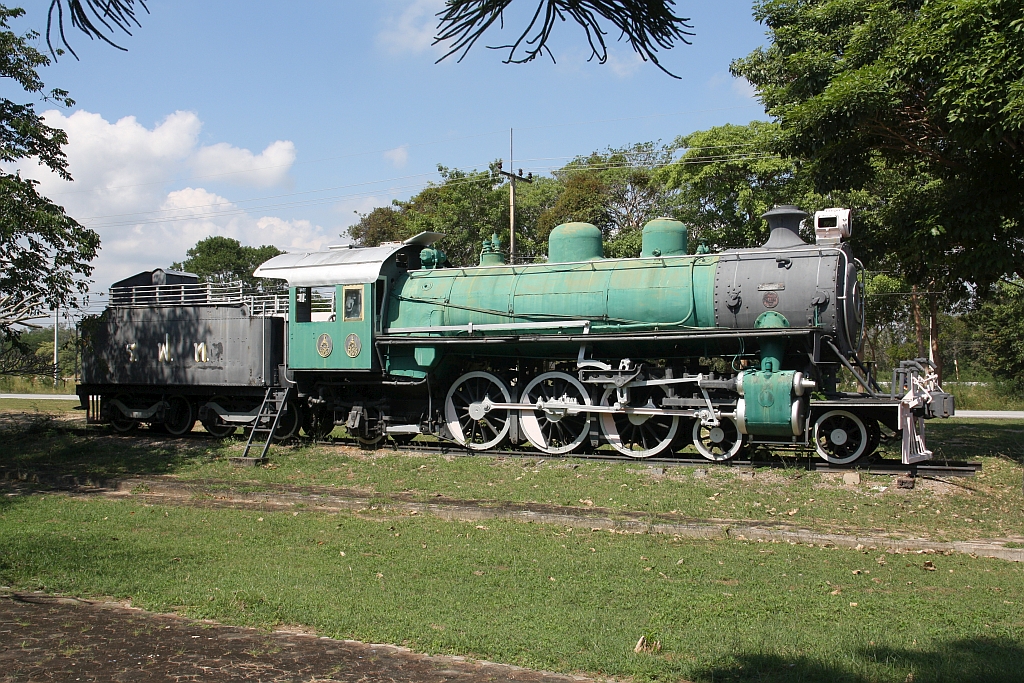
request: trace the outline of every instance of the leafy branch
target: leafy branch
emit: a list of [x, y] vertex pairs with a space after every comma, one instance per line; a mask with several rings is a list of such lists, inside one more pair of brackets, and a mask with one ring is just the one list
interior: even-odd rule
[[[633, 49], [645, 61], [650, 61], [669, 76], [680, 78], [661, 65], [657, 54], [660, 49], [671, 49], [677, 41], [689, 45], [688, 36], [694, 35], [689, 18], [678, 17], [674, 12], [674, 0], [537, 0], [537, 6], [527, 26], [512, 44], [487, 47], [491, 49], [510, 50], [504, 63], [526, 63], [545, 53], [555, 61], [547, 42], [557, 22], [571, 19], [583, 28], [592, 51], [591, 59], [595, 58], [603, 65], [608, 59], [606, 39], [607, 33], [602, 27], [602, 20], [608, 21], [628, 39]], [[445, 9], [438, 13], [440, 20], [434, 44], [451, 44], [450, 49], [438, 62], [458, 53], [460, 62], [481, 36], [495, 24], [504, 27], [504, 12], [514, 0], [449, 0]]]
[[142, 27], [136, 16], [136, 1], [144, 11], [149, 12], [144, 0], [83, 0], [51, 0], [47, 21], [46, 38], [51, 54], [56, 58], [60, 51], [54, 49], [51, 40], [55, 13], [57, 30], [62, 44], [77, 60], [78, 56], [70, 45], [64, 32], [65, 10], [70, 17], [71, 25], [84, 33], [92, 39], [98, 39], [122, 51], [127, 50], [109, 39], [104, 31], [115, 33], [118, 28], [131, 37], [131, 27]]

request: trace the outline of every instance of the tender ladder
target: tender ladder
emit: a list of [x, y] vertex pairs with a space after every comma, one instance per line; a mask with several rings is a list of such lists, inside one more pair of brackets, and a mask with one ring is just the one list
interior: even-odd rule
[[263, 444], [260, 459], [265, 458], [280, 418], [291, 395], [292, 388], [268, 387], [264, 398], [258, 413], [250, 431], [245, 448], [241, 457], [247, 458], [253, 444], [262, 440]]

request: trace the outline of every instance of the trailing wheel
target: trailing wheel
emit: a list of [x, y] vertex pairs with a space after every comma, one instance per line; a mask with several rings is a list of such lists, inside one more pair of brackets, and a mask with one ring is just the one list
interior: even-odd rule
[[[680, 419], [676, 416], [649, 415], [629, 413], [602, 413], [599, 420], [602, 433], [613, 448], [623, 454], [636, 458], [649, 458], [670, 448], [678, 431]], [[661, 399], [665, 396], [664, 389], [653, 387], [635, 387], [630, 389], [631, 407], [660, 408]], [[608, 388], [601, 397], [601, 406], [613, 405], [616, 393], [615, 388]]]
[[307, 409], [304, 413], [302, 424], [302, 429], [306, 436], [310, 437], [317, 441], [326, 439], [333, 431], [335, 427], [335, 414], [333, 410], [318, 406], [313, 408]]
[[734, 457], [740, 450], [742, 446], [742, 436], [732, 418], [722, 418], [718, 426], [711, 426], [703, 425], [700, 420], [695, 421], [693, 428], [693, 442], [695, 447], [704, 458], [714, 461], [723, 461]]
[[499, 446], [507, 436], [510, 428], [510, 412], [506, 409], [493, 409], [490, 404], [511, 402], [510, 394], [504, 383], [495, 375], [481, 371], [474, 371], [464, 375], [454, 382], [445, 399], [445, 419], [449, 431], [456, 442], [473, 450], [486, 450]]
[[347, 428], [350, 434], [355, 437], [361, 449], [368, 450], [376, 450], [386, 439], [381, 418], [381, 411], [375, 407], [364, 407], [362, 416], [356, 428]]
[[196, 411], [192, 403], [186, 398], [180, 395], [176, 395], [167, 399], [168, 406], [165, 410], [164, 429], [173, 436], [182, 436], [192, 431], [196, 421]]
[[573, 412], [576, 406], [588, 406], [592, 403], [586, 388], [573, 376], [560, 372], [547, 372], [533, 379], [524, 389], [520, 398], [520, 403], [543, 404], [543, 409], [522, 410], [519, 419], [521, 429], [529, 441], [540, 451], [554, 455], [569, 453], [581, 445], [588, 436], [590, 425], [589, 414], [584, 411]]
[[866, 451], [870, 441], [868, 430], [861, 418], [851, 412], [842, 410], [833, 410], [823, 414], [816, 420], [814, 428], [814, 437], [816, 450], [820, 457], [832, 464], [842, 465], [851, 463], [861, 457]]

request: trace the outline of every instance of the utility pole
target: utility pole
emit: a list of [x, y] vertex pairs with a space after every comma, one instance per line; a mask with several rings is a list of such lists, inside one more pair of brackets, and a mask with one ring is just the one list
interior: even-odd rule
[[59, 319], [59, 305], [55, 305], [54, 310], [54, 346], [53, 363], [54, 365], [53, 386], [57, 388], [59, 376], [59, 368], [58, 364], [59, 360], [58, 355], [58, 341]]
[[516, 182], [520, 182], [533, 183], [532, 171], [525, 178], [523, 175], [523, 170], [519, 168], [518, 176], [511, 172], [513, 169], [513, 129], [510, 128], [510, 154], [509, 159], [510, 169], [509, 173], [503, 170], [503, 165], [499, 160], [498, 172], [509, 179], [510, 209], [510, 230], [509, 253], [509, 263], [514, 265], [515, 249], [515, 190]]

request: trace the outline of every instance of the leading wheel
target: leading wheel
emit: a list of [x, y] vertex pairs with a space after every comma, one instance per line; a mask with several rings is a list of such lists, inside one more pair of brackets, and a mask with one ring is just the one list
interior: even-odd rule
[[455, 441], [473, 450], [486, 450], [498, 446], [508, 435], [510, 427], [510, 412], [506, 409], [492, 409], [491, 403], [511, 403], [510, 393], [504, 383], [495, 375], [479, 370], [464, 375], [454, 382], [445, 399], [445, 417], [448, 429]]
[[540, 451], [554, 455], [567, 453], [577, 448], [588, 436], [590, 424], [589, 413], [577, 410], [576, 406], [590, 406], [591, 402], [587, 389], [574, 377], [561, 372], [548, 372], [535, 377], [524, 389], [519, 402], [536, 405], [541, 401], [544, 409], [522, 410], [520, 416], [520, 426], [527, 439]]
[[174, 436], [182, 436], [192, 431], [196, 421], [195, 408], [187, 398], [179, 395], [175, 395], [167, 399], [168, 406], [165, 411], [164, 427], [168, 433]]
[[868, 433], [868, 444], [862, 457], [874, 454], [880, 444], [881, 436], [881, 429], [878, 421], [874, 419], [868, 419], [864, 422]]
[[814, 432], [815, 445], [818, 455], [830, 463], [840, 465], [848, 464], [860, 458], [865, 452], [869, 443], [869, 433], [863, 421], [853, 413], [842, 410], [833, 410], [823, 414], [815, 421]]
[[[679, 427], [679, 416], [652, 415], [629, 413], [601, 413], [600, 418], [601, 430], [609, 443], [616, 451], [635, 458], [646, 458], [659, 454], [671, 446]], [[631, 407], [658, 408], [665, 393], [663, 389], [655, 387], [634, 387], [630, 389]], [[601, 406], [608, 406], [612, 404], [616, 392], [615, 388], [608, 388], [601, 397]]]
[[734, 457], [740, 450], [742, 446], [742, 437], [734, 421], [730, 418], [721, 418], [719, 426], [711, 426], [703, 425], [700, 420], [695, 421], [693, 429], [693, 439], [694, 445], [698, 451], [704, 458], [714, 461], [723, 461]]

